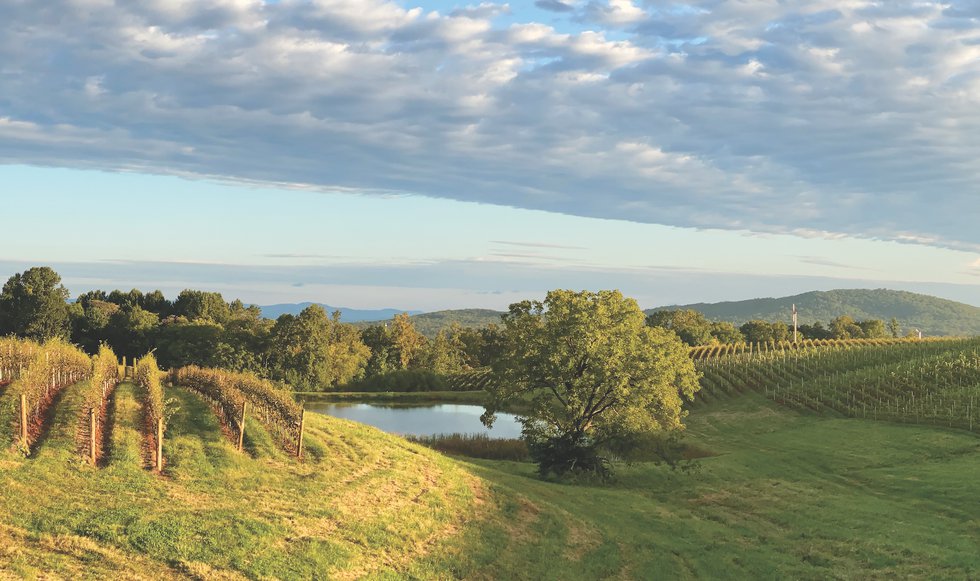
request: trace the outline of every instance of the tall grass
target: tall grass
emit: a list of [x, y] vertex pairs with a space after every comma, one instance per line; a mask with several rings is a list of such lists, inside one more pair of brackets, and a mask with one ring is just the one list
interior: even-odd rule
[[454, 455], [494, 460], [528, 461], [530, 457], [526, 443], [520, 439], [502, 439], [492, 438], [485, 434], [454, 434], [440, 434], [429, 436], [408, 436], [408, 440], [421, 444], [443, 453]]

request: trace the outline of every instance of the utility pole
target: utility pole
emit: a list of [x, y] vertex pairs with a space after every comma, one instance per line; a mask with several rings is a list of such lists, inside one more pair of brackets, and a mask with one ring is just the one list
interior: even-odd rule
[[797, 309], [795, 304], [793, 304], [792, 309], [793, 331], [793, 340], [794, 344], [797, 343], [798, 337], [798, 314]]

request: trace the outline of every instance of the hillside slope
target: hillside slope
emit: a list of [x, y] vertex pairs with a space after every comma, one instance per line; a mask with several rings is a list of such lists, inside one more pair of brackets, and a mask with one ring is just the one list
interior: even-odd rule
[[980, 471], [980, 439], [970, 433], [795, 413], [751, 393], [699, 406], [689, 417], [688, 440], [707, 453], [700, 471], [685, 475], [647, 461], [623, 467], [615, 483], [557, 484], [536, 479], [529, 463], [454, 460], [356, 423], [309, 414], [309, 457], [299, 463], [263, 446], [269, 437], [256, 422], [246, 428], [245, 454], [236, 451], [202, 398], [180, 388], [167, 389], [179, 404], [166, 433], [164, 475], [153, 474], [140, 467], [139, 416], [132, 384], [122, 384], [114, 398], [113, 451], [106, 466], [97, 469], [73, 458], [71, 390], [57, 405], [49, 435], [31, 459], [0, 452], [0, 578], [153, 579], [555, 579], [644, 578], [652, 570], [667, 578], [973, 578], [980, 567], [976, 530], [980, 507], [974, 500]]
[[[454, 323], [466, 328], [478, 328], [485, 327], [492, 323], [499, 324], [502, 313], [504, 312], [486, 309], [453, 309], [412, 315], [411, 319], [417, 330], [424, 335], [430, 338], [435, 337], [440, 330], [447, 328]], [[375, 322], [361, 322], [356, 325], [360, 327], [365, 327], [370, 325], [383, 324], [380, 320]]]
[[238, 452], [201, 396], [180, 388], [167, 388], [167, 396], [178, 403], [164, 437], [165, 472], [160, 476], [143, 469], [139, 409], [132, 384], [123, 383], [113, 397], [110, 456], [105, 467], [96, 468], [77, 458], [73, 436], [78, 410], [72, 409], [73, 395], [83, 384], [72, 385], [56, 405], [49, 433], [31, 458], [0, 450], [0, 577], [93, 579], [114, 578], [284, 579], [353, 578], [403, 571], [462, 526], [479, 517], [477, 502], [483, 485], [455, 463], [435, 453], [360, 424], [309, 414], [307, 418], [306, 460], [298, 462], [269, 445], [270, 436], [258, 422], [247, 422], [244, 453]]
[[838, 316], [850, 315], [858, 319], [898, 319], [904, 330], [918, 328], [928, 335], [980, 335], [980, 308], [932, 296], [909, 292], [884, 289], [845, 289], [847, 290], [816, 291], [780, 298], [764, 298], [738, 301], [667, 306], [647, 311], [682, 308], [700, 311], [710, 320], [729, 321], [740, 324], [753, 319], [790, 321], [792, 305], [796, 303], [801, 324], [819, 321], [825, 323]]

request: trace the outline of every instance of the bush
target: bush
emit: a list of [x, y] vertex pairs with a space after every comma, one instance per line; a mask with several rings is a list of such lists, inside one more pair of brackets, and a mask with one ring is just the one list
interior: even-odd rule
[[527, 435], [527, 443], [531, 458], [538, 466], [539, 475], [544, 479], [552, 475], [559, 477], [584, 475], [605, 480], [612, 476], [608, 459], [601, 455], [598, 447], [585, 436], [572, 433], [567, 433], [556, 436]]
[[448, 391], [452, 389], [444, 377], [428, 370], [417, 370], [410, 369], [394, 371], [355, 381], [340, 387], [337, 391], [390, 392]]

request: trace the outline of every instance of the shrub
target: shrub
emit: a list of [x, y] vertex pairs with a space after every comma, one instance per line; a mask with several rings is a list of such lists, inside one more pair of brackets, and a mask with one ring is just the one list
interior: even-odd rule
[[431, 371], [425, 370], [406, 369], [393, 371], [352, 382], [338, 389], [338, 391], [388, 392], [446, 391], [451, 389], [445, 378]]

